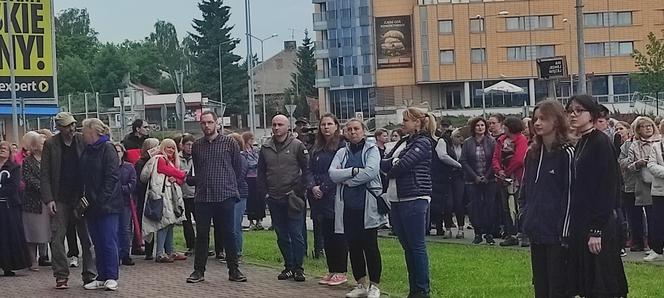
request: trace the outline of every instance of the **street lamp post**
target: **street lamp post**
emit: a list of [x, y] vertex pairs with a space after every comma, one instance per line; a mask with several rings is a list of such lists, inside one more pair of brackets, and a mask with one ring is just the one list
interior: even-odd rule
[[[481, 31], [483, 36], [480, 36], [480, 48], [483, 52], [483, 57], [481, 75], [482, 100], [482, 108], [483, 116], [486, 120], [486, 101], [484, 89], [485, 87], [485, 79], [484, 72], [486, 67], [487, 76], [489, 76], [488, 69], [488, 54], [487, 47], [486, 24], [486, 18], [490, 16], [475, 15], [475, 19], [482, 20], [481, 27]], [[501, 11], [496, 15], [492, 16], [505, 16], [510, 13], [507, 11]], [[483, 46], [482, 37], [484, 40], [484, 44]]]
[[[569, 43], [569, 53], [570, 57], [569, 61], [571, 64], [571, 58], [573, 50], [572, 39], [571, 24], [567, 18], [564, 18], [562, 22], [567, 23], [568, 27]], [[571, 71], [569, 71], [570, 86], [569, 87], [569, 97], [572, 97], [573, 93], [573, 75]]]
[[[266, 83], [264, 63], [265, 62], [264, 57], [264, 42], [268, 40], [278, 36], [279, 35], [275, 33], [270, 36], [262, 39], [255, 36], [251, 34], [247, 34], [251, 37], [259, 41], [261, 45], [261, 61], [262, 81], [261, 90], [262, 96], [263, 118], [263, 126], [264, 136], [268, 135], [267, 134], [266, 115], [266, 98], [265, 89]], [[252, 74], [253, 76], [253, 71]]]
[[[221, 49], [222, 45], [228, 44], [233, 42], [233, 40], [227, 40], [227, 41], [219, 43], [218, 48], [219, 71], [219, 83], [220, 99], [220, 103], [223, 107], [223, 87], [222, 66], [222, 54]], [[218, 115], [222, 118], [222, 127], [223, 125], [223, 112], [222, 115]]]

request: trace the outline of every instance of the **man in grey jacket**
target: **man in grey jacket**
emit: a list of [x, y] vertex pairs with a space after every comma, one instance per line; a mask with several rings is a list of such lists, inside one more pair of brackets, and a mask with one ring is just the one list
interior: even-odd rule
[[277, 235], [277, 242], [285, 263], [285, 268], [278, 277], [279, 280], [286, 280], [292, 278], [296, 281], [305, 281], [304, 269], [302, 268], [305, 251], [305, 245], [303, 235], [303, 219], [306, 206], [304, 199], [305, 190], [309, 189], [313, 186], [311, 181], [304, 181], [310, 178], [308, 166], [309, 154], [304, 144], [289, 133], [289, 120], [283, 115], [277, 115], [272, 120], [272, 128], [273, 136], [261, 147], [258, 164], [257, 183], [258, 193], [265, 196], [269, 207], [273, 225]]
[[83, 284], [87, 284], [95, 279], [97, 275], [91, 241], [85, 222], [74, 217], [74, 210], [83, 194], [82, 184], [79, 175], [79, 161], [85, 147], [82, 135], [75, 132], [76, 121], [70, 113], [62, 112], [57, 114], [55, 120], [59, 133], [45, 142], [42, 155], [40, 180], [42, 198], [52, 217], [51, 222], [52, 236], [51, 241], [53, 274], [56, 279], [56, 289], [68, 289], [69, 268], [65, 251], [64, 240], [68, 225], [72, 222], [76, 225], [76, 229], [81, 243], [83, 263], [82, 274]]

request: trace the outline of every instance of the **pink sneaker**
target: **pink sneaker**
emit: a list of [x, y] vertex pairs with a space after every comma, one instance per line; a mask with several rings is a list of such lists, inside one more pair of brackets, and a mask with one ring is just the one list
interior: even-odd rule
[[334, 273], [327, 284], [330, 286], [335, 286], [343, 284], [347, 282], [347, 277], [345, 273]]
[[331, 279], [334, 275], [335, 274], [329, 273], [321, 279], [318, 283], [322, 285], [329, 285], [329, 283]]

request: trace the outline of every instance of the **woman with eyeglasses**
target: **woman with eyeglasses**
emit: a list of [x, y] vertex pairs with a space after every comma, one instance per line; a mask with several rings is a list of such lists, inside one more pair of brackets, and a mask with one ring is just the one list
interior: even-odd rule
[[[627, 170], [635, 174], [635, 193], [634, 208], [630, 217], [642, 216], [642, 209], [645, 209], [647, 221], [647, 230], [649, 237], [652, 236], [652, 228], [654, 225], [655, 217], [652, 211], [653, 200], [651, 191], [654, 178], [653, 173], [647, 165], [653, 148], [658, 146], [662, 138], [659, 131], [654, 122], [649, 117], [637, 117], [633, 123], [634, 138], [628, 152], [628, 161]], [[651, 257], [655, 258], [656, 254]], [[648, 254], [652, 254], [651, 250]]]
[[574, 166], [576, 171], [572, 184], [573, 191], [570, 200], [570, 222], [563, 230], [563, 240], [569, 244], [569, 254], [567, 275], [569, 279], [569, 295], [587, 297], [626, 297], [628, 288], [620, 253], [624, 243], [618, 213], [620, 206], [620, 171], [611, 140], [605, 134], [594, 127], [595, 122], [600, 116], [600, 106], [589, 95], [576, 95], [571, 98], [566, 107], [570, 120], [570, 124], [580, 136], [575, 148]]
[[616, 137], [621, 133], [621, 126], [627, 127], [628, 138], [620, 145], [618, 161], [619, 163], [623, 181], [621, 190], [622, 208], [626, 218], [628, 227], [629, 239], [631, 240], [630, 251], [635, 252], [644, 251], [645, 244], [644, 221], [644, 207], [635, 205], [635, 187], [637, 174], [628, 168], [632, 163], [629, 158], [629, 153], [633, 140], [631, 126], [627, 123], [621, 121], [616, 125], [617, 129]]

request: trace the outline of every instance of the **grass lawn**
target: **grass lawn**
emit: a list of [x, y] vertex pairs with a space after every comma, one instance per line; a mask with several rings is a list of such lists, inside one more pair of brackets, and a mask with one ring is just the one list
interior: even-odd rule
[[[530, 284], [531, 277], [529, 252], [525, 251], [492, 247], [454, 244], [428, 243], [432, 297], [533, 297], [534, 293]], [[405, 297], [408, 292], [407, 273], [402, 249], [396, 239], [380, 238], [379, 242], [382, 258], [383, 269], [380, 288], [395, 297]], [[275, 278], [283, 263], [276, 242], [276, 235], [272, 231], [244, 232], [244, 258], [247, 263], [258, 264], [275, 268]], [[630, 297], [664, 297], [664, 266], [628, 263], [625, 265], [630, 288]], [[325, 259], [317, 260], [305, 258], [305, 270], [310, 278], [316, 278], [326, 273]], [[178, 226], [174, 235], [176, 247], [182, 249], [184, 245], [182, 230]], [[310, 251], [313, 246], [313, 235], [308, 236]]]

